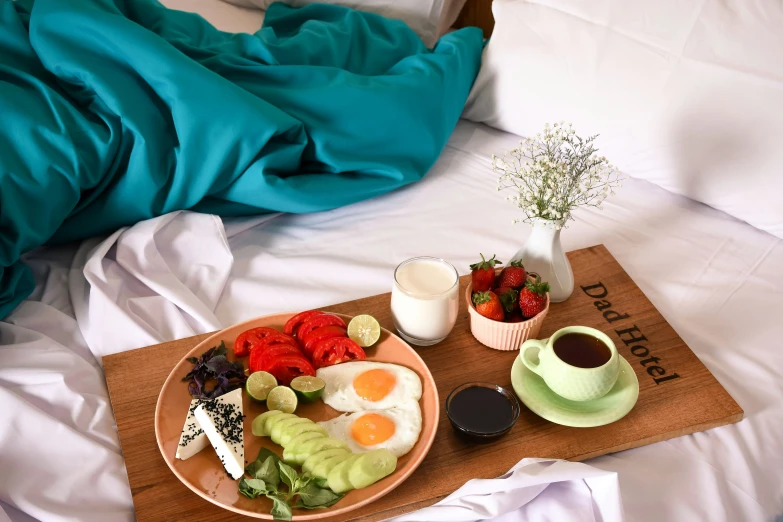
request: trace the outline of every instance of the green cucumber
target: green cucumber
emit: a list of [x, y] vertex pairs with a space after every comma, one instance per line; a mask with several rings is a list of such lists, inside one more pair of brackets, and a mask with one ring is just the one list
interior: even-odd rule
[[273, 428], [276, 423], [288, 419], [295, 418], [299, 417], [293, 414], [281, 413], [277, 415], [271, 416], [265, 420], [263, 430], [263, 436], [270, 436]]
[[330, 471], [338, 464], [352, 457], [353, 453], [348, 452], [325, 459], [319, 462], [313, 469], [311, 475], [318, 478], [327, 479]]
[[298, 458], [297, 447], [302, 445], [305, 442], [318, 438], [326, 438], [323, 433], [316, 431], [311, 431], [302, 433], [294, 438], [287, 447], [285, 447], [283, 454], [283, 459], [287, 464], [300, 466], [304, 461], [304, 459], [300, 460]]
[[323, 432], [317, 431], [308, 431], [300, 434], [293, 438], [285, 448], [285, 449], [289, 451], [292, 455], [295, 454], [304, 443], [318, 438], [326, 438], [326, 436]]
[[392, 453], [385, 449], [378, 449], [362, 455], [353, 463], [348, 474], [349, 481], [357, 490], [371, 485], [392, 473], [396, 469], [397, 459]]
[[336, 493], [340, 494], [354, 489], [348, 478], [350, 468], [353, 464], [361, 455], [353, 454], [348, 459], [344, 460], [331, 469], [327, 478], [327, 484], [329, 488]]
[[280, 444], [282, 435], [290, 427], [301, 424], [312, 424], [312, 421], [306, 418], [294, 417], [295, 418], [285, 419], [274, 424], [271, 430], [270, 435], [273, 442]]
[[253, 435], [258, 436], [266, 436], [269, 434], [264, 430], [266, 421], [272, 417], [283, 414], [278, 410], [270, 410], [258, 416], [253, 420], [252, 427], [252, 431]]
[[312, 422], [308, 423], [303, 423], [290, 426], [283, 432], [280, 438], [280, 443], [284, 448], [289, 446], [292, 440], [299, 435], [306, 432], [317, 432], [326, 435], [326, 430], [321, 426]]
[[322, 439], [318, 439], [306, 442], [296, 449], [295, 456], [296, 460], [303, 462], [309, 458], [310, 456], [322, 450], [340, 448], [347, 449], [347, 444], [343, 441], [327, 437]]
[[313, 469], [322, 461], [335, 456], [346, 453], [350, 453], [346, 448], [332, 448], [330, 449], [326, 449], [313, 454], [305, 460], [302, 466], [302, 469], [305, 473], [312, 474]]

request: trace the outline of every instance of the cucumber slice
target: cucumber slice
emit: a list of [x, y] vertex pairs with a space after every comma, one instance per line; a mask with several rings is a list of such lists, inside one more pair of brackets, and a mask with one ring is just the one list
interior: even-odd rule
[[312, 474], [313, 469], [322, 461], [341, 454], [350, 454], [346, 448], [332, 448], [330, 449], [326, 449], [313, 454], [305, 460], [301, 469], [306, 473]]
[[280, 414], [272, 416], [266, 419], [264, 423], [263, 434], [265, 436], [271, 436], [271, 431], [276, 423], [288, 419], [295, 418], [299, 417], [293, 414], [281, 413]]
[[298, 461], [305, 462], [311, 455], [327, 449], [334, 449], [336, 448], [347, 449], [347, 444], [343, 441], [327, 437], [326, 438], [310, 441], [303, 444], [296, 450], [295, 457]]
[[385, 449], [378, 449], [362, 455], [353, 463], [349, 471], [348, 476], [350, 482], [357, 490], [371, 485], [392, 473], [396, 468], [397, 459], [392, 453]]
[[337, 465], [353, 456], [354, 455], [348, 452], [334, 456], [321, 461], [313, 469], [312, 476], [323, 479], [327, 479], [330, 471]]
[[289, 445], [284, 450], [283, 455], [283, 459], [287, 464], [294, 465], [300, 465], [304, 462], [304, 458], [300, 461], [298, 458], [297, 447], [302, 445], [305, 442], [318, 438], [326, 438], [323, 433], [316, 431], [308, 431], [300, 434], [292, 439]]
[[296, 424], [287, 428], [282, 434], [280, 438], [280, 443], [284, 448], [288, 446], [293, 439], [302, 433], [309, 432], [318, 432], [326, 435], [326, 430], [321, 426], [312, 422], [308, 423]]
[[268, 432], [264, 431], [266, 421], [272, 417], [282, 414], [282, 412], [278, 410], [270, 410], [258, 416], [253, 420], [252, 427], [252, 431], [253, 435], [258, 436], [268, 436]]
[[337, 464], [329, 473], [327, 479], [327, 484], [329, 488], [336, 493], [340, 494], [354, 489], [349, 480], [349, 470], [353, 464], [361, 455], [354, 454], [347, 459]]
[[299, 434], [291, 440], [285, 450], [290, 450], [290, 453], [294, 454], [294, 453], [298, 452], [299, 448], [306, 442], [319, 438], [326, 438], [326, 436], [323, 432], [319, 431], [308, 431]]
[[270, 435], [273, 442], [280, 444], [282, 435], [289, 427], [301, 424], [310, 424], [313, 422], [307, 418], [295, 417], [293, 418], [285, 419], [274, 424], [274, 425], [270, 432]]

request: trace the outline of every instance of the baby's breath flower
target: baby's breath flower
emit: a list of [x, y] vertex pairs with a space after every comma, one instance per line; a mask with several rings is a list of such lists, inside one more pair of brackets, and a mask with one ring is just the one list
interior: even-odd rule
[[[498, 189], [512, 188], [517, 193], [507, 198], [525, 213], [527, 221], [538, 218], [556, 221], [556, 227], [560, 229], [563, 223], [571, 219], [571, 211], [578, 206], [591, 206], [601, 209], [603, 200], [622, 186], [619, 171], [603, 156], [598, 156], [593, 143], [597, 135], [581, 140], [576, 134], [571, 124], [561, 121], [552, 125], [546, 124], [543, 131], [532, 138], [521, 138], [519, 147], [505, 152], [503, 157], [492, 155], [492, 170], [500, 173], [498, 180]], [[514, 222], [524, 221], [515, 218]]]

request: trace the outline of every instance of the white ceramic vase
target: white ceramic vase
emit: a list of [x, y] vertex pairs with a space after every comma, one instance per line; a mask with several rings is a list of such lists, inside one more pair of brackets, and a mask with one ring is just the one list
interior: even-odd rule
[[550, 301], [555, 303], [564, 301], [572, 294], [574, 287], [574, 279], [572, 270], [561, 244], [560, 233], [563, 221], [553, 221], [541, 219], [534, 219], [532, 226], [532, 231], [524, 246], [513, 256], [513, 260], [521, 260], [526, 271], [540, 274], [541, 280], [550, 283]]

